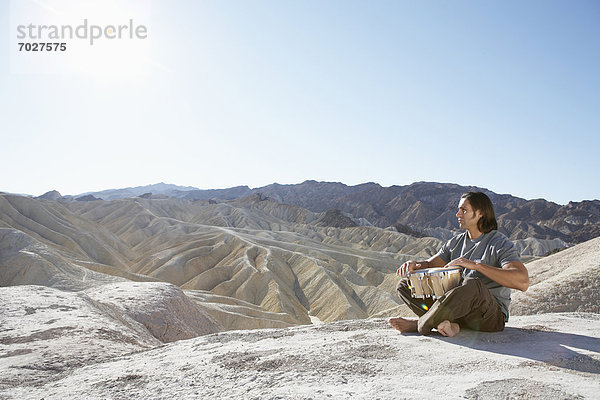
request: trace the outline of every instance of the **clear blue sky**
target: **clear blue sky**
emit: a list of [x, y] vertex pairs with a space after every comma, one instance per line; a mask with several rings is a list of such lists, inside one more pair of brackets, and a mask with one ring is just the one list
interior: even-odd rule
[[[349, 185], [372, 181], [385, 186], [430, 181], [475, 185], [526, 198], [543, 198], [560, 203], [600, 197], [600, 2], [594, 1], [253, 1], [90, 1], [90, 11], [71, 16], [79, 22], [85, 17], [93, 21], [101, 4], [112, 4], [101, 17], [106, 20], [130, 17], [148, 26], [148, 39], [129, 45], [138, 47], [131, 57], [105, 50], [103, 61], [77, 70], [87, 59], [75, 51], [65, 54], [64, 70], [51, 73], [24, 73], [12, 67], [16, 38], [15, 23], [36, 22], [39, 15], [29, 17], [15, 12], [14, 1], [0, 4], [0, 157], [3, 167], [0, 176], [0, 191], [38, 195], [54, 188], [66, 194], [163, 182], [207, 188], [295, 183], [308, 179], [342, 182]], [[52, 21], [52, 13], [70, 3], [66, 0], [22, 0]]]

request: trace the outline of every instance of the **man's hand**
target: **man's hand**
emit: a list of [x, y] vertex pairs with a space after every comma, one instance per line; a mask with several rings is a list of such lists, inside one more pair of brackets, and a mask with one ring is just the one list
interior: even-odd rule
[[472, 270], [476, 270], [479, 264], [463, 257], [461, 257], [451, 261], [443, 267], [445, 268], [457, 266]]
[[423, 267], [423, 263], [419, 262], [412, 260], [411, 260], [402, 264], [402, 265], [397, 271], [397, 275], [401, 277], [403, 277], [408, 273], [421, 268]]

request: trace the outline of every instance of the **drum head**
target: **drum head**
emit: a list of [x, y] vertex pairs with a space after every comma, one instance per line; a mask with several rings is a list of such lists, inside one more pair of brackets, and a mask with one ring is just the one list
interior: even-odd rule
[[460, 273], [462, 269], [461, 267], [452, 267], [448, 268], [445, 268], [446, 271], [451, 272], [455, 272]]
[[432, 268], [428, 269], [430, 275], [441, 274], [461, 273], [461, 268], [459, 267], [451, 267], [447, 268], [443, 267], [438, 267], [440, 268]]
[[416, 275], [425, 274], [425, 276], [428, 272], [428, 270], [426, 269], [421, 269], [413, 271], [407, 273], [406, 276], [408, 277], [412, 275]]

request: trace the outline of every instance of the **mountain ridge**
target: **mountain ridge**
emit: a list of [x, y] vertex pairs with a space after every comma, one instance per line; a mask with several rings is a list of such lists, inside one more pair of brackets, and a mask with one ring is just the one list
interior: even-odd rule
[[[531, 237], [547, 240], [559, 239], [572, 244], [584, 242], [600, 235], [600, 200], [585, 200], [581, 202], [572, 202], [562, 205], [543, 199], [528, 200], [508, 194], [499, 194], [478, 186], [462, 186], [454, 183], [416, 182], [409, 185], [384, 187], [373, 182], [349, 186], [339, 182], [322, 182], [307, 180], [301, 183], [284, 185], [276, 183], [252, 189], [247, 186], [239, 186], [230, 188], [202, 190], [198, 189], [159, 191], [153, 194], [198, 201], [206, 200], [215, 203], [230, 201], [256, 195], [272, 199], [280, 203], [298, 206], [317, 213], [336, 210], [362, 221], [359, 225], [369, 224], [383, 228], [391, 226], [402, 226], [419, 235], [429, 229], [446, 229], [456, 231], [455, 211], [461, 194], [468, 191], [481, 191], [487, 194], [494, 204], [499, 225], [499, 230], [513, 240], [524, 239]], [[103, 192], [113, 199], [130, 196], [132, 190], [118, 189], [111, 191], [87, 193], [100, 198]], [[136, 193], [143, 192], [147, 194], [150, 186], [136, 188]]]

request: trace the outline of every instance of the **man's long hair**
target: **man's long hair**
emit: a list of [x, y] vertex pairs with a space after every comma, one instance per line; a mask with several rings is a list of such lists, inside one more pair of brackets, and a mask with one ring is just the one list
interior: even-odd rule
[[462, 195], [461, 198], [466, 199], [471, 206], [474, 212], [479, 210], [482, 215], [478, 221], [478, 229], [483, 233], [487, 233], [493, 230], [497, 230], [498, 227], [492, 202], [487, 195], [481, 192], [469, 192]]

